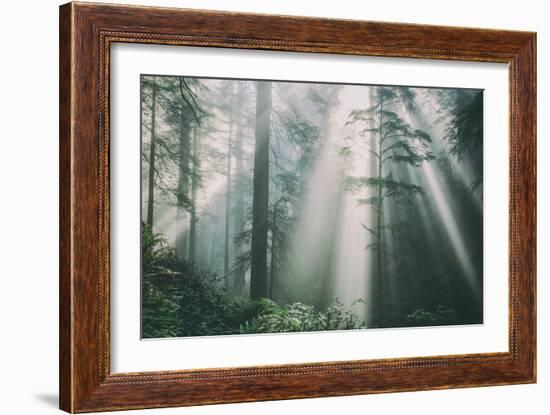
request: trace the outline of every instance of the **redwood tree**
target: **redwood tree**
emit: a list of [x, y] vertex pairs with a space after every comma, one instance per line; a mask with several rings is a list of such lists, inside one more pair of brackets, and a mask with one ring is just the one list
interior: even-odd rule
[[259, 81], [257, 85], [256, 112], [254, 168], [253, 185], [253, 206], [252, 229], [251, 262], [251, 282], [250, 295], [252, 299], [268, 297], [267, 251], [268, 247], [268, 216], [269, 158], [270, 124], [272, 101], [272, 82]]

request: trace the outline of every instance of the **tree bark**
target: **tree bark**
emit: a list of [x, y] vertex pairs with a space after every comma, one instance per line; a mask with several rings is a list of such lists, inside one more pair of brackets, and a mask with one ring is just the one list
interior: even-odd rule
[[[235, 185], [234, 194], [235, 203], [234, 210], [234, 235], [237, 236], [243, 232], [245, 224], [244, 215], [243, 160], [243, 140], [242, 115], [243, 117], [242, 107], [244, 99], [244, 86], [241, 81], [238, 85], [238, 89], [236, 103], [236, 108], [240, 111], [236, 121], [235, 148], [234, 147], [235, 168], [234, 181]], [[233, 293], [236, 295], [242, 295], [245, 282], [245, 267], [242, 261], [238, 261], [234, 266], [233, 275]], [[235, 245], [235, 256], [238, 260], [243, 253], [242, 243], [236, 240]]]
[[268, 297], [273, 300], [274, 298], [273, 293], [276, 276], [276, 269], [277, 241], [277, 237], [278, 237], [276, 228], [277, 224], [277, 214], [275, 210], [274, 210], [273, 214], [271, 236], [271, 248], [270, 269], [269, 286], [268, 293]]
[[289, 200], [283, 196], [274, 204], [273, 209], [272, 225], [271, 234], [271, 251], [270, 266], [269, 289], [268, 293], [270, 299], [274, 300], [274, 288], [278, 275], [277, 263], [280, 247], [279, 240], [281, 238], [281, 234], [279, 231], [279, 227], [278, 220], [280, 216], [279, 213], [281, 203], [285, 203]]
[[281, 197], [273, 206], [272, 226], [271, 233], [271, 250], [270, 267], [269, 288], [268, 292], [269, 298], [273, 300], [273, 293], [276, 276], [276, 263], [278, 251], [277, 241], [278, 237], [278, 225], [277, 221], [278, 217], [278, 212], [280, 204], [286, 200]]
[[[319, 263], [322, 267], [319, 273], [321, 280], [321, 287], [318, 305], [319, 309], [324, 310], [330, 306], [334, 288], [334, 279], [335, 277], [333, 267], [336, 253], [334, 247], [331, 245], [324, 248], [319, 259]], [[334, 105], [328, 101], [324, 106], [321, 116], [322, 121], [321, 126], [321, 135], [324, 145], [328, 145], [332, 132], [331, 133], [332, 112]], [[335, 208], [326, 224], [326, 229], [329, 234], [334, 234], [337, 232], [338, 220], [338, 216]], [[340, 206], [341, 194], [340, 189], [330, 195], [335, 199], [331, 199], [331, 206]]]
[[193, 136], [192, 151], [193, 157], [191, 199], [190, 223], [189, 242], [189, 259], [194, 262], [196, 259], [196, 250], [197, 228], [197, 194], [199, 178], [200, 156], [198, 151], [199, 147], [199, 126], [196, 126], [193, 132]]
[[189, 153], [190, 131], [189, 121], [183, 108], [180, 115], [179, 136], [178, 162], [179, 170], [177, 200], [177, 223], [182, 228], [177, 233], [177, 247], [179, 255], [183, 261], [188, 259], [188, 245], [189, 229], [187, 229], [186, 217], [187, 217], [186, 205], [189, 200], [188, 196], [189, 190]]
[[[376, 292], [378, 270], [377, 255], [373, 252], [368, 250], [367, 254], [370, 261], [366, 271], [367, 273], [366, 280], [367, 284], [366, 289], [366, 314], [365, 318], [369, 327], [376, 325]], [[380, 160], [377, 155], [379, 152], [379, 144], [378, 146], [379, 133], [373, 136], [368, 138], [371, 142], [374, 153], [369, 153], [367, 157], [366, 173], [367, 177], [378, 177], [378, 172]], [[373, 209], [373, 206], [365, 205], [365, 209], [366, 215], [365, 220], [369, 229], [378, 229], [378, 218]], [[376, 100], [375, 87], [369, 87], [369, 106], [373, 106]], [[365, 197], [367, 199], [375, 195], [378, 195], [378, 191], [367, 187]], [[373, 120], [369, 122], [369, 128], [374, 128], [376, 124]], [[374, 207], [379, 208], [378, 203]], [[378, 242], [374, 235], [375, 242]]]
[[156, 113], [156, 108], [157, 90], [156, 79], [153, 77], [152, 84], [152, 93], [151, 116], [150, 141], [149, 162], [148, 191], [147, 216], [147, 220], [146, 222], [149, 227], [153, 227], [154, 207], [154, 196], [155, 174], [155, 158], [156, 152], [155, 147]]
[[231, 202], [231, 198], [232, 194], [231, 190], [232, 168], [232, 146], [233, 124], [234, 100], [233, 81], [230, 86], [231, 93], [229, 115], [229, 123], [228, 142], [227, 153], [226, 176], [226, 192], [225, 215], [224, 251], [224, 276], [226, 289], [229, 290], [230, 286], [230, 224]]
[[260, 81], [257, 85], [255, 143], [254, 171], [253, 184], [253, 209], [251, 258], [251, 282], [250, 295], [252, 299], [263, 298], [268, 296], [267, 272], [268, 210], [269, 182], [269, 152], [271, 108], [272, 104], [271, 91], [272, 87], [271, 82]]
[[376, 237], [377, 269], [374, 277], [375, 281], [373, 293], [373, 297], [374, 317], [372, 322], [374, 326], [380, 326], [382, 308], [381, 306], [383, 299], [382, 285], [384, 277], [383, 257], [382, 253], [383, 245], [382, 235], [383, 223], [383, 208], [382, 193], [383, 187], [381, 181], [383, 177], [383, 158], [382, 154], [383, 142], [383, 96], [380, 99], [379, 121], [378, 142], [378, 147], [377, 151], [378, 155], [378, 178], [379, 182], [377, 188], [378, 193], [377, 206], [377, 233]]

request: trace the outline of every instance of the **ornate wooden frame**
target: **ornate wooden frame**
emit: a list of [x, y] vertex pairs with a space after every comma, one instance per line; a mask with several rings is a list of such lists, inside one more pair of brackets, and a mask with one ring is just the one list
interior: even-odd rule
[[[60, 7], [60, 408], [69, 412], [81, 412], [343, 395], [536, 382], [536, 294], [536, 33], [280, 16], [97, 4], [70, 3]], [[273, 366], [135, 373], [110, 373], [109, 337], [109, 69], [110, 45], [115, 42], [181, 45], [341, 54], [508, 63], [509, 67], [510, 139], [509, 342], [509, 352], [397, 359], [312, 363]]]

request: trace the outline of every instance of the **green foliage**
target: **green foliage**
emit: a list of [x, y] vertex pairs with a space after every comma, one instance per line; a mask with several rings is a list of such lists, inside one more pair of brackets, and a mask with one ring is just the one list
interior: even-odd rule
[[142, 231], [142, 338], [153, 338], [234, 334], [241, 333], [256, 333], [334, 330], [361, 328], [363, 324], [351, 310], [345, 308], [342, 302], [337, 299], [323, 312], [317, 311], [313, 306], [297, 303], [281, 307], [269, 299], [252, 300], [247, 298], [230, 296], [224, 291], [221, 279], [217, 274], [202, 272], [192, 263], [179, 261], [173, 249], [169, 248], [166, 241], [161, 235], [153, 233], [150, 227], [143, 226]]
[[[365, 198], [357, 199], [359, 204], [369, 205], [377, 215], [382, 214], [384, 200], [389, 198], [394, 199], [398, 202], [409, 202], [410, 196], [422, 192], [422, 188], [405, 180], [395, 177], [393, 169], [402, 164], [408, 164], [414, 167], [418, 167], [425, 161], [433, 160], [435, 156], [430, 149], [431, 138], [426, 132], [414, 128], [401, 117], [398, 112], [400, 104], [404, 106], [410, 113], [415, 111], [414, 99], [416, 94], [408, 88], [402, 87], [391, 88], [385, 87], [376, 87], [374, 93], [374, 104], [370, 108], [354, 110], [349, 115], [346, 125], [361, 125], [359, 135], [369, 142], [374, 142], [378, 144], [369, 143], [368, 152], [373, 156], [379, 168], [377, 174], [363, 177], [347, 176], [344, 181], [345, 190], [353, 193], [357, 193], [368, 187], [378, 194]], [[351, 153], [351, 147], [345, 146], [340, 148], [339, 155], [348, 158]], [[386, 175], [382, 172], [387, 169]], [[380, 244], [380, 240], [374, 243]]]
[[436, 305], [431, 312], [421, 308], [416, 310], [407, 316], [407, 322], [412, 325], [416, 326], [445, 325], [457, 324], [458, 320], [454, 309], [443, 305]]
[[168, 247], [164, 238], [160, 235], [152, 233], [149, 227], [144, 226], [142, 233], [142, 336], [146, 338], [160, 337], [191, 336], [206, 334], [222, 334], [231, 326], [231, 320], [238, 311], [247, 311], [237, 305], [231, 308], [227, 307], [228, 300], [217, 287], [219, 282], [215, 274], [202, 272], [189, 262], [181, 262], [176, 256], [174, 250]]
[[[383, 190], [382, 199], [389, 197], [401, 196], [406, 192], [418, 193], [422, 191], [421, 187], [404, 181], [394, 179], [393, 174], [391, 173], [382, 178], [376, 177], [357, 177], [349, 176], [344, 179], [344, 187], [346, 191], [357, 192], [364, 187], [378, 189], [380, 186]], [[365, 199], [357, 199], [362, 204], [367, 204], [372, 205], [377, 204], [381, 201], [377, 196]]]
[[334, 302], [323, 312], [317, 311], [313, 306], [300, 303], [294, 303], [281, 307], [268, 299], [262, 299], [262, 306], [258, 315], [255, 319], [246, 322], [240, 326], [240, 333], [269, 333], [292, 332], [314, 331], [337, 330], [355, 329], [364, 328], [364, 323], [350, 310], [345, 308], [342, 302], [338, 299], [334, 299]]
[[483, 152], [483, 92], [479, 91], [458, 89], [436, 91], [440, 106], [440, 116], [439, 121], [444, 122], [445, 128], [445, 133], [444, 137], [449, 144], [449, 152], [460, 160], [470, 158], [475, 177], [470, 184], [472, 192], [482, 186], [483, 180], [483, 162], [482, 158]]
[[483, 93], [480, 91], [458, 90], [440, 91], [440, 105], [445, 112], [440, 119], [446, 122], [445, 137], [450, 143], [450, 152], [461, 158], [482, 148], [483, 140]]
[[163, 268], [173, 268], [178, 262], [175, 250], [169, 247], [167, 242], [162, 235], [153, 233], [151, 227], [145, 224], [142, 224], [142, 236], [141, 240], [143, 273], [150, 273]]

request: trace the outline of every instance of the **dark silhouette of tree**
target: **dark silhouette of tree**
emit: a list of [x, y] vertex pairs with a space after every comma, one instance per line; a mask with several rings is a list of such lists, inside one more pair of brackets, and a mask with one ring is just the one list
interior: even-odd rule
[[151, 117], [150, 134], [149, 163], [148, 186], [147, 218], [146, 224], [150, 227], [153, 227], [154, 211], [154, 198], [155, 176], [156, 139], [156, 123], [157, 89], [158, 89], [154, 76], [150, 84], [151, 92]]
[[226, 168], [226, 190], [225, 211], [224, 234], [224, 276], [226, 289], [229, 290], [230, 284], [230, 219], [232, 196], [232, 170], [233, 148], [234, 113], [235, 111], [234, 99], [235, 101], [234, 83], [232, 82], [228, 84], [229, 90], [229, 97], [230, 95], [228, 111], [229, 115], [228, 120], [227, 145]]
[[200, 183], [200, 178], [199, 174], [200, 164], [199, 144], [200, 139], [199, 132], [199, 126], [196, 126], [193, 131], [192, 146], [192, 173], [191, 177], [192, 181], [191, 190], [190, 223], [189, 238], [189, 259], [194, 262], [196, 261], [197, 231], [197, 223], [198, 219], [197, 214], [197, 194]]
[[257, 298], [268, 297], [268, 285], [267, 280], [268, 276], [267, 261], [268, 235], [268, 207], [269, 185], [269, 158], [270, 124], [272, 102], [271, 91], [272, 87], [271, 82], [260, 81], [257, 85], [256, 112], [254, 169], [253, 188], [253, 208], [251, 254], [251, 280], [250, 295], [253, 299]]
[[245, 184], [246, 176], [244, 168], [244, 160], [245, 156], [244, 143], [245, 125], [248, 121], [246, 110], [247, 83], [243, 82], [239, 82], [237, 86], [235, 109], [236, 114], [235, 121], [235, 143], [233, 151], [233, 155], [235, 160], [234, 185], [234, 208], [233, 215], [234, 239], [235, 261], [232, 268], [233, 287], [232, 287], [234, 295], [242, 295], [245, 283], [245, 276], [246, 270], [245, 261], [241, 260], [246, 251], [242, 240], [239, 236], [245, 232]]

